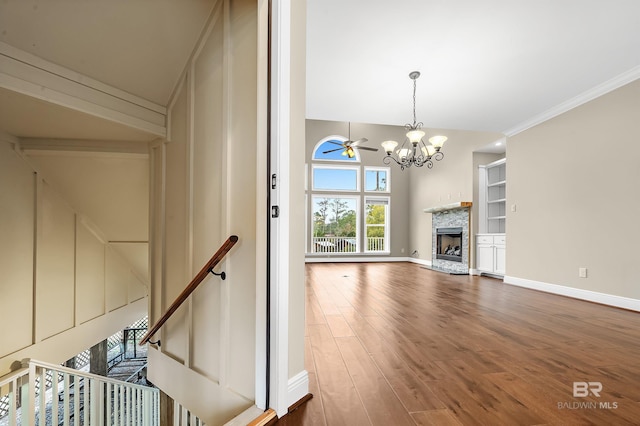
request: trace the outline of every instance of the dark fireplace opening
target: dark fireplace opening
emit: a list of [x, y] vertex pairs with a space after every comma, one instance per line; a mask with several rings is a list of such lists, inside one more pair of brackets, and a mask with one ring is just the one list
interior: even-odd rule
[[463, 228], [459, 227], [455, 227], [453, 228], [436, 228], [437, 241], [436, 250], [436, 258], [439, 259], [457, 262], [462, 262], [462, 236]]

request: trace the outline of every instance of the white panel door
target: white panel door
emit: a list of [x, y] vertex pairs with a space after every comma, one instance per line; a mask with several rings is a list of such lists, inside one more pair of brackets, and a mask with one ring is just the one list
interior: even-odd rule
[[506, 264], [505, 260], [506, 254], [506, 247], [502, 245], [495, 245], [495, 266], [494, 271], [498, 274], [504, 275], [506, 270], [505, 266]]

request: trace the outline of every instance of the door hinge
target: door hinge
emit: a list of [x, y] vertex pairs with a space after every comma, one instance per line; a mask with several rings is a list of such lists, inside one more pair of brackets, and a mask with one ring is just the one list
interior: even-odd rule
[[272, 189], [276, 189], [277, 185], [277, 176], [274, 172], [271, 177], [271, 187]]
[[276, 204], [276, 206], [272, 206], [271, 211], [272, 209], [272, 218], [278, 218], [279, 216], [279, 208]]

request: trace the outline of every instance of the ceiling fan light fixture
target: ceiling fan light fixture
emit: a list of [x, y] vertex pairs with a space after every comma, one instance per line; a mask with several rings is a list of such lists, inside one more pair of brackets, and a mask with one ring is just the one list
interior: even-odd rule
[[355, 153], [353, 148], [350, 146], [344, 151], [346, 152], [342, 154], [345, 155], [349, 158], [351, 158], [355, 157]]

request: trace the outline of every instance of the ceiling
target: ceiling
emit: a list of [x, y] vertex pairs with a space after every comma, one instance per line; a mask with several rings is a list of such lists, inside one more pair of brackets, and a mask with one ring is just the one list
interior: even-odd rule
[[59, 0], [53, 1], [31, 0], [3, 0], [0, 4], [0, 40], [19, 49], [160, 105], [166, 105], [191, 53], [205, 25], [215, 0]]
[[407, 74], [416, 69], [423, 74], [417, 81], [417, 119], [429, 127], [452, 129], [504, 132], [556, 106], [640, 65], [640, 0], [482, 0], [400, 0], [392, 2], [380, 0], [307, 0], [307, 118], [398, 125], [412, 121], [412, 83]]
[[[412, 120], [410, 71], [417, 70], [423, 73], [417, 82], [417, 119], [432, 128], [503, 132], [640, 65], [640, 2], [636, 0], [522, 0], [400, 0], [393, 2], [378, 0], [307, 0], [307, 118], [380, 124], [403, 125]], [[53, 2], [38, 0], [0, 0], [0, 41], [157, 104], [166, 105], [213, 7], [217, 0], [60, 0]], [[35, 114], [17, 114], [32, 107], [25, 101], [7, 107], [7, 94], [0, 92], [0, 129], [24, 137], [91, 138], [75, 126], [63, 126], [64, 120], [46, 120], [52, 115], [80, 115], [83, 123], [90, 119], [80, 113], [55, 111]], [[150, 135], [135, 134], [125, 127], [111, 126], [113, 139], [152, 140]], [[7, 112], [30, 118], [30, 124], [8, 118]]]

